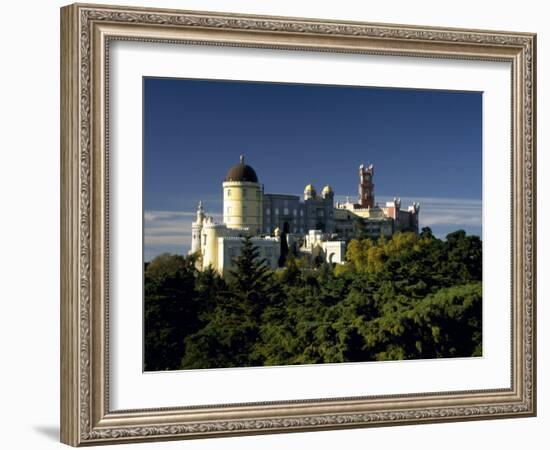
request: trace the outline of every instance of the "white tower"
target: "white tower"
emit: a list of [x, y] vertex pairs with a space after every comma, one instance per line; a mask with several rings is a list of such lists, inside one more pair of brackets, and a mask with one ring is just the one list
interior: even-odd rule
[[203, 224], [205, 216], [201, 201], [199, 201], [197, 211], [196, 221], [192, 223], [192, 242], [191, 247], [190, 254], [196, 253], [201, 251], [201, 239]]

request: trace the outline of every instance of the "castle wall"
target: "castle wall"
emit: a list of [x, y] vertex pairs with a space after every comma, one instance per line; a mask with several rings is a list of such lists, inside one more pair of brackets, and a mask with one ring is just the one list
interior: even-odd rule
[[219, 258], [219, 238], [231, 237], [238, 238], [248, 233], [248, 229], [230, 229], [224, 224], [216, 224], [211, 222], [204, 225], [202, 231], [201, 247], [202, 261], [202, 268], [204, 269], [210, 266], [221, 272], [221, 267], [223, 267], [223, 263]]
[[[243, 243], [243, 239], [239, 237], [220, 237], [217, 242], [218, 254], [216, 271], [225, 276], [235, 267], [235, 259], [239, 257]], [[258, 258], [265, 261], [268, 267], [274, 270], [278, 267], [278, 262], [280, 255], [280, 238], [272, 237], [252, 238], [252, 242], [259, 252]]]
[[344, 241], [326, 241], [322, 243], [322, 246], [325, 256], [327, 263], [342, 264], [346, 261], [345, 260], [346, 246]]
[[285, 223], [288, 223], [288, 233], [304, 233], [306, 230], [306, 218], [304, 205], [300, 200], [299, 196], [279, 194], [264, 194], [263, 201], [263, 222], [264, 228], [263, 233], [270, 234], [278, 227], [283, 232]]
[[333, 194], [325, 197], [319, 197], [309, 198], [304, 201], [306, 216], [306, 230], [318, 229], [327, 233], [334, 233], [334, 207]]

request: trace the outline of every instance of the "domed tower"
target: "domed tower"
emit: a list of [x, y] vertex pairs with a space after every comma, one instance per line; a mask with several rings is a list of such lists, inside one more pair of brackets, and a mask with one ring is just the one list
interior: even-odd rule
[[308, 200], [311, 199], [316, 198], [316, 192], [312, 184], [308, 184], [304, 189], [304, 200]]
[[323, 199], [333, 199], [334, 197], [334, 193], [330, 185], [326, 185], [323, 189], [322, 191], [322, 195]]
[[245, 164], [243, 155], [241, 155], [239, 164], [231, 167], [227, 173], [223, 183], [223, 221], [228, 228], [237, 229], [248, 228], [250, 234], [260, 234], [262, 227], [262, 208], [263, 196], [262, 187], [258, 180], [255, 170], [250, 166]]

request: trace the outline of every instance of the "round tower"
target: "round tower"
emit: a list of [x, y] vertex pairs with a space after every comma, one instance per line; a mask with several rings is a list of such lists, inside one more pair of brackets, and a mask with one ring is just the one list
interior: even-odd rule
[[241, 155], [239, 164], [231, 167], [227, 173], [223, 183], [223, 221], [228, 228], [237, 229], [247, 228], [252, 235], [261, 233], [263, 217], [262, 212], [263, 195], [262, 188], [255, 171], [251, 166], [245, 164], [243, 155]]
[[218, 238], [224, 236], [224, 231], [226, 228], [224, 224], [215, 223], [212, 217], [209, 217], [204, 220], [202, 232], [203, 234], [203, 255], [202, 259], [203, 269], [205, 269], [209, 266], [216, 270], [220, 271], [219, 263]]

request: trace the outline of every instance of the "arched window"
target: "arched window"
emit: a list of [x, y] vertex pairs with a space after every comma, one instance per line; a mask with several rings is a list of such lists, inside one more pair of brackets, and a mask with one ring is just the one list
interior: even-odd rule
[[231, 189], [227, 189], [227, 196], [230, 197], [231, 195]]

